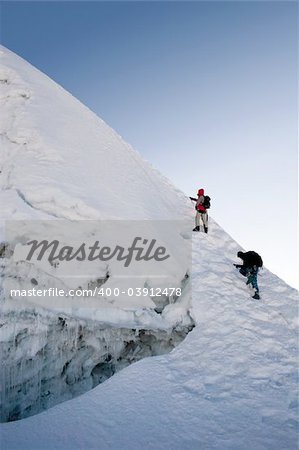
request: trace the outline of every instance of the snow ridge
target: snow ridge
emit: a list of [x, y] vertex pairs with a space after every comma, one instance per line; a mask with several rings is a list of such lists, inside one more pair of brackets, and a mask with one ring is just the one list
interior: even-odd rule
[[[5, 205], [11, 203], [10, 199], [18, 194], [7, 193], [7, 189], [17, 190], [21, 195], [14, 202], [20, 205], [25, 198], [27, 202], [20, 209], [29, 217], [36, 218], [55, 217], [70, 220], [119, 218], [138, 219], [177, 219], [190, 214], [188, 199], [164, 177], [148, 163], [143, 160], [137, 152], [91, 111], [58, 85], [29, 64], [1, 46], [0, 87], [0, 96], [2, 115], [1, 125], [2, 177], [0, 194]], [[3, 221], [7, 217], [21, 218], [7, 205], [2, 213]], [[82, 162], [82, 155], [89, 155]]]

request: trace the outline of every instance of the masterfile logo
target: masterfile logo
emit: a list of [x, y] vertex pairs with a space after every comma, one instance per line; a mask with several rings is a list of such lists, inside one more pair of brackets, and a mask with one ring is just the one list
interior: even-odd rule
[[44, 240], [40, 241], [36, 240], [29, 241], [27, 245], [30, 249], [25, 261], [30, 261], [36, 253], [38, 262], [44, 257], [48, 257], [49, 262], [62, 261], [71, 261], [75, 259], [79, 261], [94, 261], [98, 260], [103, 261], [108, 261], [114, 258], [118, 261], [123, 261], [125, 267], [129, 266], [133, 259], [136, 261], [148, 261], [152, 259], [156, 261], [163, 261], [171, 257], [164, 246], [157, 246], [157, 239], [148, 240], [141, 237], [135, 237], [131, 245], [127, 248], [117, 245], [113, 248], [106, 245], [100, 246], [99, 241], [95, 241], [92, 245], [88, 245], [84, 242], [77, 247], [67, 245], [63, 245], [57, 240], [50, 241]]

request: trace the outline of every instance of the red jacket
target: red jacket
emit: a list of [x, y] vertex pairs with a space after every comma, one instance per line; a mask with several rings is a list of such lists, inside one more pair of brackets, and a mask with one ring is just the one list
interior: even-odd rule
[[205, 213], [206, 212], [206, 208], [203, 206], [204, 200], [204, 189], [199, 189], [198, 192], [198, 198], [196, 203], [196, 207], [195, 207], [197, 211], [201, 213]]

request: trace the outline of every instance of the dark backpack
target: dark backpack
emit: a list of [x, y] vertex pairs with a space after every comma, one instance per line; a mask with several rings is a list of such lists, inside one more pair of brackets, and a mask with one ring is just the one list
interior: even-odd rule
[[205, 209], [209, 209], [210, 207], [210, 200], [211, 200], [209, 196], [204, 196], [204, 200], [203, 205]]
[[260, 255], [257, 254], [257, 264], [256, 262], [257, 267], [263, 267], [263, 261]]
[[263, 261], [260, 255], [257, 253], [253, 251], [250, 251], [244, 254], [247, 255], [247, 259], [250, 264], [250, 265], [254, 265], [258, 267], [262, 267], [263, 265]]

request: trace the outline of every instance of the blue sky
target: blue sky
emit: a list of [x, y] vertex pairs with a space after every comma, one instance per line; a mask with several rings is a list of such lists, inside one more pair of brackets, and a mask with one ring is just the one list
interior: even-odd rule
[[267, 266], [292, 285], [297, 285], [297, 52], [297, 3], [291, 2], [123, 2], [2, 2], [1, 42], [47, 74], [93, 110], [129, 142], [147, 159], [187, 194], [194, 195], [199, 187], [204, 187], [212, 198], [211, 216], [246, 249], [254, 249], [261, 253]]

